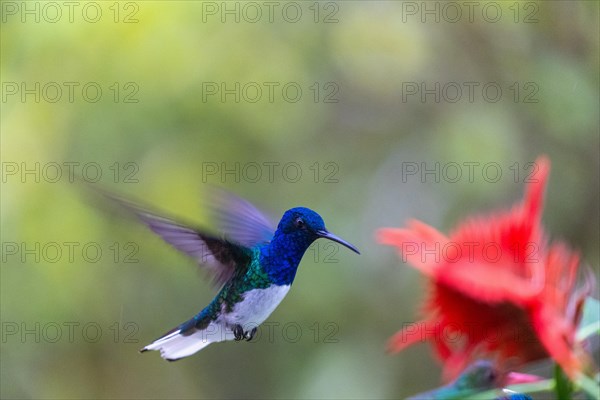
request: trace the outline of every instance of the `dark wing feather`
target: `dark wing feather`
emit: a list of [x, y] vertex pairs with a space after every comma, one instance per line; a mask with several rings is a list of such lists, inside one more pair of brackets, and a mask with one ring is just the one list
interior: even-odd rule
[[131, 212], [154, 232], [175, 248], [195, 259], [201, 267], [212, 275], [214, 285], [221, 285], [228, 281], [235, 273], [237, 269], [246, 268], [249, 263], [251, 255], [250, 250], [230, 241], [219, 238], [188, 225], [157, 214], [129, 200], [102, 191], [102, 194]]
[[251, 203], [224, 190], [214, 187], [208, 190], [209, 205], [210, 210], [215, 219], [220, 229], [228, 239], [247, 247], [251, 247], [261, 244], [270, 242], [274, 234], [274, 230], [273, 225], [269, 219]]

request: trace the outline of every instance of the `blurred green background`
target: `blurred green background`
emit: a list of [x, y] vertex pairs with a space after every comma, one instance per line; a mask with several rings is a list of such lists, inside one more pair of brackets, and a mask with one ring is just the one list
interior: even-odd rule
[[[376, 244], [373, 234], [378, 227], [399, 226], [413, 216], [446, 232], [469, 213], [507, 207], [522, 197], [528, 164], [544, 153], [553, 161], [543, 220], [553, 238], [562, 238], [578, 250], [597, 274], [599, 262], [599, 18], [597, 2], [485, 2], [457, 3], [380, 1], [268, 3], [165, 1], [55, 3], [2, 1], [2, 60], [1, 147], [2, 169], [1, 225], [2, 243], [1, 292], [1, 398], [398, 398], [439, 385], [439, 369], [426, 344], [391, 357], [384, 352], [387, 338], [416, 317], [425, 282], [416, 271], [403, 264], [392, 249]], [[279, 217], [289, 207], [303, 205], [318, 210], [331, 230], [361, 248], [362, 256], [318, 242], [303, 259], [292, 291], [270, 318], [272, 341], [265, 330], [257, 343], [218, 343], [183, 361], [168, 364], [155, 353], [140, 355], [136, 350], [199, 311], [216, 293], [197, 272], [193, 262], [169, 247], [142, 226], [94, 207], [70, 181], [69, 166], [80, 176], [200, 224], [210, 224], [203, 205], [203, 190], [209, 184], [226, 187]], [[472, 180], [464, 163], [479, 162]], [[439, 162], [439, 172], [421, 176], [422, 168], [433, 169]], [[449, 167], [462, 166], [459, 180]], [[420, 169], [414, 176], [406, 174], [414, 165]], [[502, 173], [482, 169], [489, 163]]]

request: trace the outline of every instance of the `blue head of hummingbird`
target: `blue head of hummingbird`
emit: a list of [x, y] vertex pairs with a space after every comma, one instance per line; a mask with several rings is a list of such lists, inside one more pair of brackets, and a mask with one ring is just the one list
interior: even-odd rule
[[321, 216], [312, 210], [304, 207], [298, 207], [285, 211], [269, 244], [261, 247], [260, 261], [265, 268], [273, 282], [282, 285], [291, 285], [295, 276], [300, 260], [310, 245], [319, 238], [325, 238], [341, 244], [358, 253], [358, 249], [349, 243], [328, 231]]
[[172, 361], [192, 355], [212, 343], [230, 340], [251, 340], [255, 334], [259, 325], [265, 321], [287, 294], [294, 280], [298, 266], [305, 252], [315, 240], [322, 238], [334, 241], [360, 254], [356, 247], [328, 231], [321, 216], [310, 208], [298, 207], [286, 210], [275, 231], [267, 217], [249, 202], [221, 190], [212, 190], [210, 200], [211, 208], [218, 221], [221, 235], [214, 234], [204, 229], [159, 214], [126, 199], [102, 192], [107, 197], [122, 205], [169, 244], [195, 259], [202, 269], [207, 270], [220, 289], [215, 298], [199, 313], [141, 349], [141, 351], [158, 350], [163, 358]]

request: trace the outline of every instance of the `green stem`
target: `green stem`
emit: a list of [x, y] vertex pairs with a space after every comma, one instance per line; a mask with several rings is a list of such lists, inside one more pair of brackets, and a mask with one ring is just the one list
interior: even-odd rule
[[588, 325], [584, 327], [580, 328], [576, 334], [576, 341], [580, 342], [584, 340], [593, 334], [600, 334], [600, 321], [595, 321], [595, 322]]
[[507, 389], [520, 393], [531, 393], [551, 391], [555, 389], [555, 383], [554, 379], [546, 379], [548, 380], [536, 381], [538, 382], [520, 384], [512, 385], [507, 387]]
[[584, 374], [579, 373], [576, 378], [578, 386], [584, 391], [589, 394], [592, 398], [596, 400], [600, 400], [600, 387], [599, 383], [591, 378]]
[[571, 381], [567, 378], [559, 364], [555, 364], [554, 369], [554, 376], [556, 384], [555, 389], [558, 399], [571, 400], [573, 391], [573, 385]]
[[[546, 392], [554, 390], [554, 379], [549, 379], [530, 383], [520, 384], [508, 386], [507, 389], [514, 391], [518, 393], [523, 393]], [[466, 400], [470, 400], [493, 399], [503, 394], [499, 389], [489, 390], [490, 391], [481, 392], [466, 398]]]
[[[556, 389], [555, 379], [549, 379], [530, 383], [512, 385], [505, 388], [518, 393], [525, 393], [548, 392], [555, 391]], [[576, 383], [579, 388], [584, 391], [595, 400], [600, 400], [600, 384], [592, 378], [584, 374], [578, 374], [576, 378]], [[498, 389], [494, 389], [488, 391], [482, 392], [469, 396], [464, 400], [472, 400], [493, 399], [504, 394]], [[565, 397], [559, 397], [561, 400]]]

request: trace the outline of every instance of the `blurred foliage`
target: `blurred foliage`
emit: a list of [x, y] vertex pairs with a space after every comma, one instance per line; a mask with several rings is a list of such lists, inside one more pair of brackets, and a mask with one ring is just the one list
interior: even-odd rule
[[[192, 263], [142, 227], [93, 207], [65, 176], [57, 182], [3, 172], [1, 206], [2, 263], [1, 274], [1, 398], [395, 398], [439, 386], [439, 373], [427, 346], [418, 346], [396, 357], [384, 354], [386, 338], [417, 316], [414, 306], [424, 290], [420, 275], [402, 265], [392, 251], [373, 242], [375, 228], [400, 225], [411, 216], [444, 230], [469, 213], [507, 206], [522, 195], [527, 164], [544, 152], [553, 161], [544, 219], [550, 233], [577, 248], [597, 275], [599, 262], [599, 49], [598, 2], [500, 2], [503, 18], [493, 23], [481, 17], [481, 2], [472, 22], [465, 15], [456, 22], [407, 13], [406, 5], [424, 6], [422, 2], [364, 1], [319, 3], [319, 23], [314, 23], [314, 2], [300, 2], [304, 18], [291, 24], [276, 10], [272, 24], [265, 15], [256, 23], [206, 13], [207, 7], [225, 3], [148, 1], [99, 3], [103, 13], [99, 23], [85, 22], [78, 7], [71, 23], [66, 14], [55, 23], [7, 12], [26, 3], [2, 1], [1, 46], [2, 52], [1, 155], [3, 167], [95, 162], [102, 167], [101, 184], [198, 223], [210, 224], [201, 205], [203, 183], [222, 185], [277, 215], [292, 206], [303, 205], [319, 211], [332, 231], [360, 247], [361, 257], [340, 249], [333, 264], [326, 262], [324, 246], [304, 258], [293, 290], [268, 321], [276, 323], [273, 342], [215, 344], [182, 362], [166, 363], [156, 353], [140, 355], [136, 350], [200, 310], [215, 293], [197, 274]], [[291, 104], [276, 94], [275, 101], [239, 102], [202, 97], [207, 82], [246, 82], [295, 82], [304, 90], [301, 100]], [[299, 163], [303, 176], [297, 183], [288, 182], [277, 168], [273, 183], [264, 177], [257, 182], [203, 176], [209, 163]], [[431, 167], [436, 163], [498, 162], [504, 175], [496, 182], [487, 182], [477, 169], [474, 181], [401, 175], [408, 162]], [[403, 100], [403, 84], [477, 82], [474, 101], [438, 102], [415, 95]], [[7, 83], [28, 84], [58, 82], [64, 88], [63, 99], [54, 103], [7, 95]], [[8, 255], [6, 243], [33, 247], [78, 242], [72, 262], [65, 253], [55, 262], [22, 253]], [[83, 100], [80, 88], [94, 81], [104, 90], [101, 99], [94, 103]], [[96, 243], [104, 250], [100, 262], [86, 262], [80, 251], [85, 243]], [[490, 81], [504, 89], [500, 102], [483, 99], [481, 87]], [[284, 340], [282, 329], [288, 323], [303, 329], [298, 341]], [[135, 263], [124, 263], [124, 245], [131, 242], [138, 246]], [[328, 81], [338, 88], [335, 103], [323, 103]], [[327, 162], [335, 163], [337, 182], [324, 183]], [[78, 82], [73, 103], [67, 101], [65, 82]], [[126, 165], [134, 165], [137, 183], [125, 183]], [[532, 89], [524, 84], [534, 83], [536, 103], [523, 102]], [[136, 23], [121, 23], [127, 14], [135, 10]], [[111, 244], [118, 243], [122, 251], [114, 262]], [[310, 88], [316, 82], [321, 91], [317, 103]], [[316, 183], [310, 167], [316, 163], [321, 174]], [[322, 22], [333, 9], [337, 23]], [[136, 103], [123, 102], [134, 87]], [[118, 24], [113, 21], [115, 3], [120, 12]], [[115, 102], [112, 86], [116, 81], [120, 91]], [[536, 21], [522, 22], [532, 9]], [[103, 330], [96, 342], [94, 326]], [[512, 84], [521, 88], [516, 100]], [[57, 324], [62, 336], [54, 340]], [[113, 164], [121, 173], [115, 180]], [[70, 341], [68, 323], [75, 332]], [[515, 180], [513, 165], [521, 172]]]

